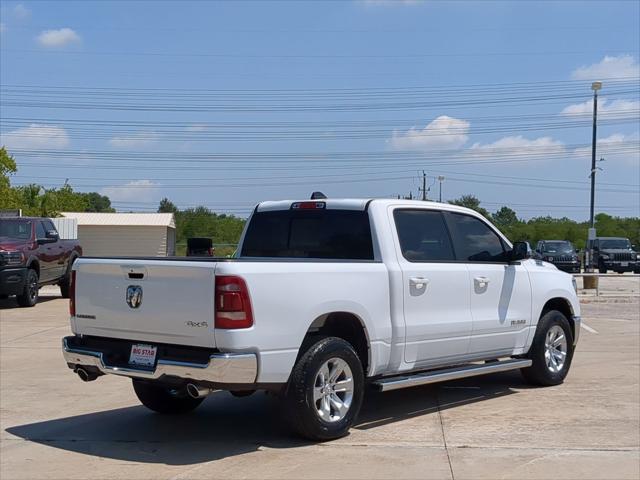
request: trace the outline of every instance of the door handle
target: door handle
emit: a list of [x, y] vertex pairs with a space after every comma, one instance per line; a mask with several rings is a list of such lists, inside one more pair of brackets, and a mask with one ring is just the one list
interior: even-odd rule
[[410, 277], [409, 280], [410, 286], [414, 287], [417, 289], [422, 289], [426, 287], [429, 283], [429, 279], [422, 277]]
[[484, 286], [489, 284], [490, 283], [490, 279], [488, 277], [480, 276], [474, 278], [474, 281], [481, 286]]

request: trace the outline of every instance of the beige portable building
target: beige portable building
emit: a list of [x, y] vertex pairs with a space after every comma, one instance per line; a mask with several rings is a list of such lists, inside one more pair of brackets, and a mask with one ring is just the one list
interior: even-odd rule
[[170, 213], [95, 213], [63, 212], [61, 216], [77, 220], [77, 236], [85, 256], [168, 256], [175, 255], [176, 234], [174, 216]]

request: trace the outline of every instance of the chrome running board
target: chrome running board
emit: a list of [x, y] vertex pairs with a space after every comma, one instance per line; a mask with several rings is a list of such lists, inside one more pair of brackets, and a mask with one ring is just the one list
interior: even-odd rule
[[373, 382], [373, 385], [380, 391], [388, 391], [422, 385], [494, 373], [530, 367], [533, 362], [529, 359], [511, 359], [509, 360], [499, 361], [483, 364], [471, 364], [453, 368], [442, 369], [426, 371], [398, 376], [382, 378]]

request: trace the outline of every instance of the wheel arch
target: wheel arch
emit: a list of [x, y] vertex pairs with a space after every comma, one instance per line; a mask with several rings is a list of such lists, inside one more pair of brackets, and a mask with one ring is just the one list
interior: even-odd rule
[[548, 300], [544, 305], [541, 311], [540, 316], [541, 317], [548, 312], [552, 310], [556, 310], [562, 313], [567, 319], [570, 325], [572, 331], [572, 335], [575, 340], [576, 336], [574, 316], [575, 312], [571, 303], [569, 300], [563, 297], [555, 297]]
[[33, 257], [32, 257], [28, 260], [27, 264], [27, 268], [35, 270], [38, 275], [39, 278], [40, 276], [41, 271], [40, 268], [40, 264], [37, 258]]
[[363, 371], [367, 374], [371, 365], [371, 356], [370, 337], [364, 322], [359, 316], [352, 312], [344, 311], [335, 311], [320, 315], [314, 319], [307, 330], [298, 354], [298, 359], [304, 353], [309, 345], [317, 338], [321, 336], [334, 336], [342, 339], [350, 343], [354, 348], [363, 365]]

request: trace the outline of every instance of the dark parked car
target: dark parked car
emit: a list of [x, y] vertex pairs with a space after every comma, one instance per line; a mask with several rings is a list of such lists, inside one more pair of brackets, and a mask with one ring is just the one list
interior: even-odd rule
[[39, 288], [45, 285], [59, 284], [63, 298], [69, 298], [71, 279], [71, 265], [83, 252], [77, 240], [61, 240], [55, 227], [49, 218], [10, 217], [0, 219], [0, 299], [15, 295], [19, 306], [33, 306], [37, 303]]
[[540, 240], [537, 244], [535, 251], [535, 258], [552, 263], [559, 269], [571, 273], [579, 273], [581, 269], [581, 265], [578, 253], [571, 242], [563, 240]]
[[600, 273], [606, 273], [609, 269], [618, 273], [629, 272], [640, 273], [640, 254], [636, 251], [627, 238], [619, 237], [597, 237], [592, 241], [593, 255], [591, 266], [595, 269], [597, 268]]
[[212, 238], [195, 237], [187, 238], [187, 247], [186, 256], [214, 256], [214, 249], [212, 245]]

